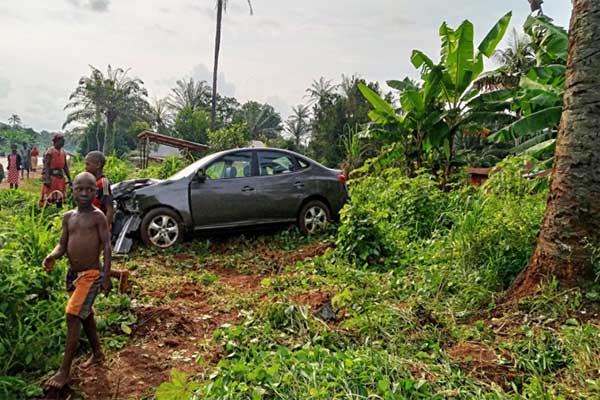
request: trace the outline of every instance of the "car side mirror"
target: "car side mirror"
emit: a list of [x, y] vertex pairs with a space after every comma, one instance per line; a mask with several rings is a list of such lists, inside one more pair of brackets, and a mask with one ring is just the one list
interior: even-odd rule
[[206, 169], [202, 168], [198, 170], [195, 176], [195, 180], [200, 183], [205, 182], [207, 177], [206, 174], [205, 170]]

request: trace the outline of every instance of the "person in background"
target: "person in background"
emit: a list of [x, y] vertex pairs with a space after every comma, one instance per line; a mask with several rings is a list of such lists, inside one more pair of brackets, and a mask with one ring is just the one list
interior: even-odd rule
[[5, 177], [4, 168], [2, 164], [0, 162], [0, 184], [1, 184]]
[[21, 169], [21, 157], [17, 151], [17, 147], [14, 143], [11, 147], [11, 152], [8, 157], [8, 164], [7, 168], [8, 172], [7, 180], [9, 184], [11, 189], [18, 189], [19, 181], [19, 172]]
[[25, 179], [24, 178], [26, 174], [27, 179], [29, 179], [29, 177], [31, 166], [31, 150], [28, 145], [27, 143], [23, 142], [22, 144], [21, 155], [22, 164], [21, 173], [21, 179]]
[[[103, 169], [106, 163], [106, 158], [102, 152], [98, 151], [92, 151], [85, 156], [85, 165], [86, 171], [92, 174], [96, 179], [96, 196], [92, 204], [104, 213], [107, 219], [109, 230], [111, 232], [114, 216], [114, 210], [113, 199], [110, 186], [110, 182], [104, 174]], [[120, 293], [126, 293], [128, 287], [129, 277], [129, 270], [110, 270], [110, 276], [119, 280], [119, 289]]]
[[36, 146], [35, 145], [31, 151], [31, 170], [35, 172], [37, 171], [39, 153]]
[[60, 133], [55, 133], [52, 138], [53, 145], [45, 152], [43, 160], [43, 178], [42, 193], [40, 201], [40, 206], [45, 206], [48, 204], [55, 204], [60, 208], [66, 200], [66, 188], [67, 180], [71, 180], [64, 147], [64, 134]]

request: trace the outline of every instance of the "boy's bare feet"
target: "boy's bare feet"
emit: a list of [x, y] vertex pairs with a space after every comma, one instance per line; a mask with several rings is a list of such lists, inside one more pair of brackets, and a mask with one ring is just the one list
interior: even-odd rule
[[86, 369], [93, 365], [100, 365], [104, 360], [104, 355], [101, 353], [97, 354], [92, 354], [88, 360], [81, 364], [81, 368]]
[[69, 379], [69, 372], [64, 370], [60, 369], [55, 375], [46, 382], [46, 386], [49, 388], [54, 389], [62, 389], [67, 383]]

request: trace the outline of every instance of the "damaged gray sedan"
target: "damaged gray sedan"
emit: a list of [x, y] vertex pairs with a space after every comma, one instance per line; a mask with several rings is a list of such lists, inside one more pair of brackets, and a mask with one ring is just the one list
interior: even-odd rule
[[248, 148], [224, 151], [204, 157], [164, 181], [149, 179], [126, 181], [113, 185], [112, 189], [117, 211], [113, 227], [113, 245], [116, 253], [128, 253], [135, 238], [139, 237], [145, 244], [165, 249], [183, 240], [185, 234], [190, 232], [295, 222], [305, 234], [314, 233], [325, 228], [330, 221], [338, 219], [340, 210], [348, 199], [345, 177], [340, 170], [330, 169], [302, 155], [285, 150], [267, 148], [263, 149]]

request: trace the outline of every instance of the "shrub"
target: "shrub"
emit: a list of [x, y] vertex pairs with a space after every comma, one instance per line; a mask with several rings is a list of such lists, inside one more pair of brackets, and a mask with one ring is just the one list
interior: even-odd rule
[[[104, 168], [104, 173], [111, 183], [115, 183], [132, 178], [135, 173], [135, 166], [130, 162], [119, 158], [115, 156], [108, 156], [106, 159], [106, 164]], [[85, 163], [82, 157], [77, 156], [70, 160], [70, 169], [71, 177], [73, 178], [78, 174], [85, 171]]]
[[445, 229], [448, 200], [448, 195], [439, 189], [433, 177], [423, 174], [411, 179], [405, 176], [397, 169], [390, 169], [378, 176], [363, 177], [351, 186], [351, 200], [341, 212], [342, 225], [340, 226], [337, 244], [339, 249], [353, 262], [373, 264], [392, 261], [385, 259], [401, 253], [414, 242], [430, 237], [439, 227]]
[[0, 297], [0, 353], [0, 380], [3, 392], [8, 393], [12, 390], [18, 391], [23, 389], [23, 382], [16, 377], [9, 378], [5, 376], [36, 372], [44, 372], [57, 366], [64, 342], [64, 333], [63, 326], [66, 295], [62, 278], [64, 274], [64, 263], [59, 263], [56, 270], [51, 274], [44, 273], [41, 262], [58, 240], [60, 218], [49, 218], [43, 213], [36, 214], [34, 210], [30, 209], [30, 214], [16, 218], [8, 218], [0, 227]]
[[522, 174], [523, 158], [513, 158], [499, 164], [497, 171], [473, 196], [464, 197], [463, 206], [459, 208], [449, 240], [449, 247], [452, 248], [453, 257], [461, 263], [464, 269], [479, 269], [487, 287], [497, 290], [505, 289], [528, 262], [535, 244], [536, 235], [542, 221], [546, 203], [547, 189], [547, 178], [523, 179]]
[[133, 175], [135, 171], [135, 167], [131, 162], [123, 160], [117, 157], [113, 156], [109, 156], [106, 160], [106, 164], [104, 168], [104, 173], [111, 183], [115, 183], [120, 182], [124, 180], [130, 179]]

